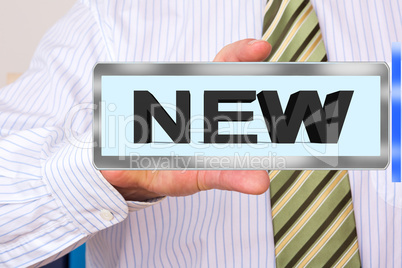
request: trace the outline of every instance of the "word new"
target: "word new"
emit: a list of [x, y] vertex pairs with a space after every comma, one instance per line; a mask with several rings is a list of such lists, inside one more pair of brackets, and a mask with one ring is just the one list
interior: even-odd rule
[[[294, 143], [303, 121], [311, 143], [337, 143], [341, 132], [352, 97], [354, 91], [338, 91], [327, 95], [323, 107], [316, 91], [299, 91], [291, 95], [284, 113], [279, 99], [277, 91], [262, 91], [257, 95], [258, 100], [270, 138], [272, 143]], [[134, 143], [152, 143], [152, 116], [175, 143], [190, 143], [190, 91], [176, 91], [176, 120], [172, 119], [154, 96], [148, 91], [134, 91]], [[249, 134], [218, 134], [218, 122], [226, 121], [235, 122], [253, 121], [253, 111], [219, 111], [218, 103], [252, 103], [256, 98], [256, 91], [204, 91], [204, 143], [257, 143], [257, 135]]]

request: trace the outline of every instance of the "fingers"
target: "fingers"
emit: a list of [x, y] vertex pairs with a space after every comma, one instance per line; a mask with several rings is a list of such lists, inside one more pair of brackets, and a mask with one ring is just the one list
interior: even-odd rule
[[263, 40], [249, 39], [245, 39], [230, 44], [224, 47], [217, 55], [214, 60], [216, 62], [255, 62], [262, 61], [268, 57], [271, 51], [271, 46], [268, 42]]
[[270, 183], [269, 178], [267, 171], [259, 170], [254, 171], [248, 170], [241, 171], [229, 170], [225, 170], [223, 171], [199, 171], [198, 176], [198, 186], [200, 190], [218, 189], [223, 190], [235, 191], [247, 194], [251, 194], [258, 195], [263, 193], [267, 191]]
[[[236, 191], [248, 194], [262, 194], [269, 188], [269, 179], [266, 171], [188, 171], [184, 172], [180, 171], [159, 171], [155, 172], [147, 171], [110, 171], [101, 171], [103, 176], [128, 200], [145, 200], [156, 196], [167, 195], [176, 196], [189, 195], [201, 190], [218, 189]], [[249, 39], [244, 39], [228, 45], [223, 48], [213, 60], [217, 62], [256, 62], [261, 61], [267, 58], [271, 51], [271, 45], [267, 42], [263, 40]]]
[[[269, 184], [269, 179], [267, 171], [227, 171], [199, 171], [198, 176], [198, 188], [201, 190], [216, 189], [236, 191], [247, 194], [261, 194], [268, 190]], [[272, 48], [268, 42], [263, 40], [249, 39], [244, 39], [228, 45], [223, 48], [217, 55], [214, 60], [216, 62], [255, 62], [262, 61], [268, 57]]]

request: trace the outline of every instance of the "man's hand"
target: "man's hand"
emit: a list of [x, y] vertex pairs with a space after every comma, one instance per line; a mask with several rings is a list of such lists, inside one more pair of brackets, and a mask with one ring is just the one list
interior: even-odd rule
[[[161, 196], [184, 196], [193, 194], [203, 190], [218, 189], [225, 190], [236, 191], [248, 194], [262, 194], [269, 188], [269, 179], [266, 171], [232, 171], [228, 170], [216, 171], [203, 170], [201, 171], [147, 171], [130, 171], [101, 171], [103, 175], [123, 196], [126, 200], [137, 201], [142, 201]], [[268, 57], [271, 50], [271, 45], [266, 41], [250, 39], [245, 39], [225, 46], [216, 56], [214, 62], [250, 62], [261, 61]]]

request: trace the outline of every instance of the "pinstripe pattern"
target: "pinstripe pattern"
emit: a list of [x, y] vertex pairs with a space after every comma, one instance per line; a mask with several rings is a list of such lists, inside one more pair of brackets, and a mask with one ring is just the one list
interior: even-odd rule
[[[130, 1], [87, 1], [76, 3], [73, 9], [46, 34], [38, 48], [29, 70], [15, 83], [0, 90], [0, 206], [1, 224], [5, 224], [0, 229], [0, 266], [13, 267], [33, 265], [37, 267], [58, 257], [75, 248], [91, 237], [87, 244], [87, 261], [89, 267], [169, 267], [186, 266], [271, 267], [275, 264], [269, 193], [259, 196], [248, 196], [230, 192], [214, 191], [203, 192], [189, 197], [169, 198], [156, 205], [131, 202], [127, 203], [105, 182], [97, 171], [92, 168], [90, 152], [69, 145], [67, 133], [62, 130], [67, 111], [77, 103], [91, 103], [91, 71], [95, 61], [210, 61], [223, 46], [238, 39], [261, 36], [265, 0], [215, 1], [168, 0]], [[311, 0], [317, 14], [330, 61], [360, 61], [391, 60], [391, 41], [402, 41], [402, 4], [397, 0], [357, 0], [347, 1]], [[401, 267], [402, 223], [402, 187], [391, 183], [391, 178], [386, 171], [350, 171], [350, 178], [361, 258], [363, 267]], [[71, 129], [82, 140], [90, 141], [91, 117], [90, 110], [81, 110], [74, 119]], [[110, 223], [99, 216], [100, 209], [107, 209], [116, 216]]]

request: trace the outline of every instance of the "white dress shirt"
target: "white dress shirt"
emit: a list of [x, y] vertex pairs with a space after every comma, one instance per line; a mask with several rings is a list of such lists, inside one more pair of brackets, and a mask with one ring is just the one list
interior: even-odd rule
[[[149, 203], [126, 202], [92, 165], [91, 149], [76, 148], [70, 141], [73, 134], [83, 141], [91, 141], [92, 112], [89, 108], [92, 102], [92, 69], [96, 62], [109, 61], [131, 62], [148, 61], [211, 61], [223, 46], [244, 38], [261, 38], [265, 0], [136, 0], [119, 0], [113, 1], [81, 0], [45, 35], [36, 52], [28, 71], [16, 82], [0, 90], [0, 267], [40, 266], [57, 258], [87, 241], [87, 263], [89, 267], [241, 267], [274, 267], [275, 262], [269, 193], [253, 196], [232, 192], [213, 190], [186, 197], [170, 198]], [[402, 3], [398, 0], [311, 0], [318, 16], [330, 61], [391, 61], [391, 42], [402, 41]], [[392, 183], [389, 169], [385, 171], [354, 171], [350, 173], [361, 261], [364, 267], [402, 267], [402, 183]], [[70, 124], [66, 119], [78, 104], [81, 108]]]

